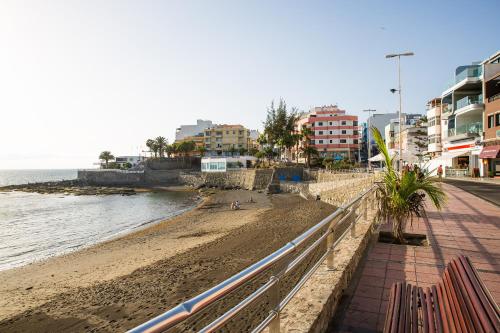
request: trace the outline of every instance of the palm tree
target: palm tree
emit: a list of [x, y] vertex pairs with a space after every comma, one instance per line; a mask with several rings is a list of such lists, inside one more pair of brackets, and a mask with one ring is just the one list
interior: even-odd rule
[[100, 160], [105, 162], [105, 166], [106, 170], [108, 168], [108, 164], [109, 160], [114, 160], [115, 158], [111, 153], [110, 151], [104, 151], [100, 153], [99, 158]]
[[378, 200], [378, 207], [375, 218], [379, 222], [387, 222], [392, 221], [393, 235], [396, 241], [402, 244], [406, 243], [403, 232], [405, 222], [410, 218], [410, 224], [415, 216], [425, 216], [425, 196], [427, 196], [437, 209], [441, 209], [446, 199], [444, 192], [436, 184], [435, 179], [430, 177], [428, 173], [423, 173], [420, 171], [405, 171], [400, 174], [393, 167], [394, 157], [391, 158], [380, 132], [377, 128], [372, 127], [371, 130], [375, 141], [378, 148], [383, 155], [386, 163], [386, 168], [384, 172], [382, 182], [377, 184], [376, 192], [376, 196]]
[[168, 143], [165, 137], [159, 136], [155, 139], [155, 142], [158, 148], [157, 147], [159, 154], [160, 158], [164, 156], [164, 152], [165, 148], [166, 147]]
[[156, 155], [155, 140], [151, 139], [148, 139], [146, 142], [146, 146], [149, 148], [151, 153], [155, 153], [154, 154], [156, 158]]
[[167, 157], [170, 158], [171, 156], [175, 151], [175, 145], [173, 144], [167, 144], [165, 148], [165, 152], [167, 153]]
[[307, 146], [301, 148], [301, 149], [303, 153], [306, 157], [306, 164], [309, 168], [310, 166], [311, 155], [312, 156], [318, 156], [319, 154], [316, 148], [312, 146], [307, 145]]

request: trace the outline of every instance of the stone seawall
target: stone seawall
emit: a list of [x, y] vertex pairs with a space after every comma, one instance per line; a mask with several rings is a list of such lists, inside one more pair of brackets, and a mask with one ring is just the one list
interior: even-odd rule
[[128, 186], [138, 186], [144, 184], [145, 180], [145, 172], [133, 171], [133, 172], [118, 170], [78, 170], [77, 175], [78, 180], [87, 185], [92, 185], [115, 186], [119, 185]]
[[164, 186], [187, 185], [197, 187], [204, 185], [213, 187], [226, 188], [233, 188], [237, 187], [250, 190], [256, 189], [261, 190], [267, 189], [271, 181], [273, 174], [273, 170], [267, 169], [256, 169], [234, 170], [225, 172], [207, 173], [203, 173], [199, 171], [181, 170], [155, 170], [147, 169], [142, 172], [133, 171], [111, 170], [82, 170], [78, 171], [78, 180], [85, 184], [100, 186], [116, 186], [120, 185], [133, 186]]
[[203, 173], [202, 177], [205, 185], [223, 188], [229, 188], [238, 187], [249, 190], [255, 190], [253, 189], [261, 190], [266, 189], [270, 182], [273, 174], [273, 170], [259, 169], [249, 169], [245, 170], [232, 170], [225, 172]]

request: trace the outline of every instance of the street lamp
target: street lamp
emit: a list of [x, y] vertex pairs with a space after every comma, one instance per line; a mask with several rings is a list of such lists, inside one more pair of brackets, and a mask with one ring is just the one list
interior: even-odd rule
[[415, 54], [412, 52], [404, 52], [406, 53], [390, 54], [384, 56], [388, 59], [397, 57], [398, 59], [398, 89], [391, 89], [390, 91], [394, 94], [397, 90], [399, 93], [399, 110], [398, 114], [399, 122], [399, 158], [398, 171], [401, 171], [402, 167], [402, 133], [401, 129], [402, 125], [402, 108], [401, 85], [401, 79], [400, 60], [402, 56], [412, 56]]
[[368, 165], [368, 169], [371, 170], [371, 165], [370, 161], [371, 155], [371, 140], [370, 136], [371, 126], [370, 122], [371, 116], [372, 115], [371, 112], [376, 112], [376, 110], [374, 109], [365, 109], [367, 110], [363, 110], [363, 112], [368, 112], [369, 114], [367, 127], [368, 125], [367, 132], [368, 150], [368, 157], [367, 161]]

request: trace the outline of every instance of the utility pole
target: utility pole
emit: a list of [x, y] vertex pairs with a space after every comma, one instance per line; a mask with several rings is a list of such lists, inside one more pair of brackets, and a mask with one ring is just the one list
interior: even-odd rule
[[402, 158], [402, 124], [403, 126], [402, 117], [402, 107], [401, 84], [401, 77], [400, 62], [401, 56], [412, 56], [415, 54], [412, 52], [407, 52], [403, 53], [393, 54], [386, 55], [386, 58], [392, 58], [397, 57], [398, 59], [398, 89], [392, 89], [390, 90], [393, 94], [397, 90], [399, 94], [399, 130], [399, 148], [398, 152], [399, 156], [398, 171], [401, 172], [403, 159]]
[[376, 112], [376, 110], [374, 109], [366, 109], [362, 111], [364, 112], [368, 112], [369, 116], [368, 115], [367, 128], [367, 132], [368, 150], [368, 157], [367, 161], [368, 165], [368, 169], [371, 170], [371, 165], [370, 161], [371, 155], [371, 134], [370, 136], [371, 126], [370, 121], [372, 114], [372, 112]]

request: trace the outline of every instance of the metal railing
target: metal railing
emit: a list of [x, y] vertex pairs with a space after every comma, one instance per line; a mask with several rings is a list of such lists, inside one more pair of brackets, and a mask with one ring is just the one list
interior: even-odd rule
[[[208, 290], [180, 304], [166, 312], [129, 331], [131, 333], [144, 333], [163, 332], [173, 328], [205, 310], [234, 291], [266, 273], [272, 272], [270, 278], [235, 305], [197, 331], [202, 332], [213, 332], [228, 324], [233, 318], [247, 308], [261, 297], [268, 294], [271, 306], [268, 314], [264, 319], [257, 323], [251, 332], [260, 332], [268, 327], [270, 333], [280, 333], [280, 314], [284, 308], [316, 270], [325, 260], [328, 270], [334, 270], [334, 248], [350, 233], [355, 238], [356, 224], [360, 218], [368, 219], [368, 210], [375, 208], [374, 185], [360, 194], [349, 203], [340, 207], [336, 211], [302, 234], [273, 253]], [[307, 270], [285, 295], [282, 291], [282, 283], [285, 279], [289, 275], [301, 265], [305, 264], [312, 265]], [[316, 254], [319, 258], [311, 262], [311, 254]], [[326, 245], [325, 249], [321, 249], [320, 245]], [[324, 252], [316, 253], [319, 249]]]

